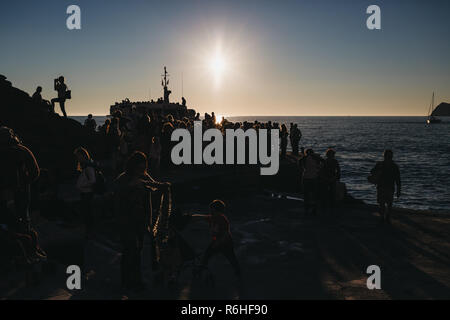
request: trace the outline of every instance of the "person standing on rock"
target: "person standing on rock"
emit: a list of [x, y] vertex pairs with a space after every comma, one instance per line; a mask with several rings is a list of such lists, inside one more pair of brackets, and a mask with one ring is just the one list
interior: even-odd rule
[[32, 96], [32, 100], [36, 103], [41, 104], [43, 101], [41, 93], [42, 93], [42, 87], [40, 86], [38, 86]]
[[42, 87], [40, 86], [38, 86], [32, 96], [32, 100], [37, 104], [43, 107], [48, 112], [50, 108], [50, 103], [48, 100], [44, 100], [42, 97], [41, 92], [42, 94]]
[[393, 160], [393, 151], [388, 149], [384, 151], [384, 161], [378, 162], [371, 171], [371, 176], [375, 180], [371, 180], [377, 184], [377, 201], [379, 205], [381, 218], [383, 223], [386, 222], [390, 224], [390, 218], [392, 210], [394, 196], [395, 190], [397, 198], [399, 198], [401, 194], [401, 184], [400, 171], [398, 165]]
[[58, 77], [60, 78], [54, 80], [54, 90], [58, 92], [58, 97], [51, 100], [52, 110], [53, 114], [55, 111], [55, 103], [58, 102], [60, 106], [60, 108], [65, 118], [67, 118], [67, 115], [65, 109], [65, 102], [67, 98], [71, 98], [67, 94], [71, 91], [67, 91], [67, 86], [64, 82], [65, 80], [63, 76]]

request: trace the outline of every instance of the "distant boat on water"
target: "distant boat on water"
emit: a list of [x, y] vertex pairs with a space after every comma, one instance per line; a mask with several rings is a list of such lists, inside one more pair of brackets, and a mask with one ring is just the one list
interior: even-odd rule
[[427, 124], [434, 124], [443, 122], [441, 120], [441, 119], [436, 118], [435, 113], [436, 109], [434, 109], [434, 92], [433, 92], [431, 104], [430, 103], [427, 119]]
[[153, 100], [149, 101], [132, 102], [127, 98], [110, 106], [110, 115], [113, 116], [119, 110], [125, 117], [129, 117], [134, 108], [139, 114], [150, 114], [153, 112], [158, 112], [165, 115], [170, 114], [178, 117], [176, 118], [181, 118], [185, 116], [195, 117], [196, 113], [195, 109], [188, 109], [186, 105], [186, 99], [182, 96], [182, 104], [170, 102], [169, 97], [172, 92], [169, 88], [169, 75], [165, 66], [164, 68], [164, 72], [161, 76], [161, 84], [163, 88], [163, 96], [156, 101]]

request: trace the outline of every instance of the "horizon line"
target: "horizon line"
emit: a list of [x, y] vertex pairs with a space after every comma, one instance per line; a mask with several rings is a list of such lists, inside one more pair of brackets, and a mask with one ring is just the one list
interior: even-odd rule
[[[225, 117], [225, 119], [231, 118], [244, 117], [427, 117], [427, 115], [236, 115], [228, 116], [228, 115], [223, 117]], [[73, 116], [76, 117], [80, 117], [85, 116], [86, 118], [88, 114], [82, 113], [84, 114], [72, 114], [68, 115], [69, 117]], [[100, 117], [105, 117], [112, 116], [109, 114], [92, 114], [95, 118], [96, 116]], [[223, 116], [219, 114], [218, 114], [216, 115]]]

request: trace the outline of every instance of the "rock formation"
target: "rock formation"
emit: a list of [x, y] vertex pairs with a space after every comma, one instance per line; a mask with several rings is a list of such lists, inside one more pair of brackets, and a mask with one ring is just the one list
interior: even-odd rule
[[437, 106], [432, 113], [432, 116], [450, 116], [450, 104], [448, 103], [443, 102]]
[[30, 148], [35, 155], [39, 164], [41, 167], [50, 169], [57, 178], [64, 178], [69, 176], [73, 171], [75, 160], [73, 156], [73, 150], [79, 146], [87, 146], [95, 142], [98, 137], [85, 131], [80, 123], [73, 119], [61, 117], [48, 111], [48, 107], [44, 104], [37, 103], [31, 99], [29, 94], [17, 88], [13, 87], [10, 81], [4, 76], [0, 75], [0, 125], [9, 127], [13, 129], [26, 146]]

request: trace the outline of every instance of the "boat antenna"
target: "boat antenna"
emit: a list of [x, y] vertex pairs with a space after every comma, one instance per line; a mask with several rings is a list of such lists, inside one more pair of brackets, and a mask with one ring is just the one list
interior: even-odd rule
[[167, 87], [169, 83], [169, 78], [168, 80], [169, 74], [167, 72], [166, 65], [164, 68], [164, 74], [160, 76], [162, 76], [162, 86], [167, 89]]

